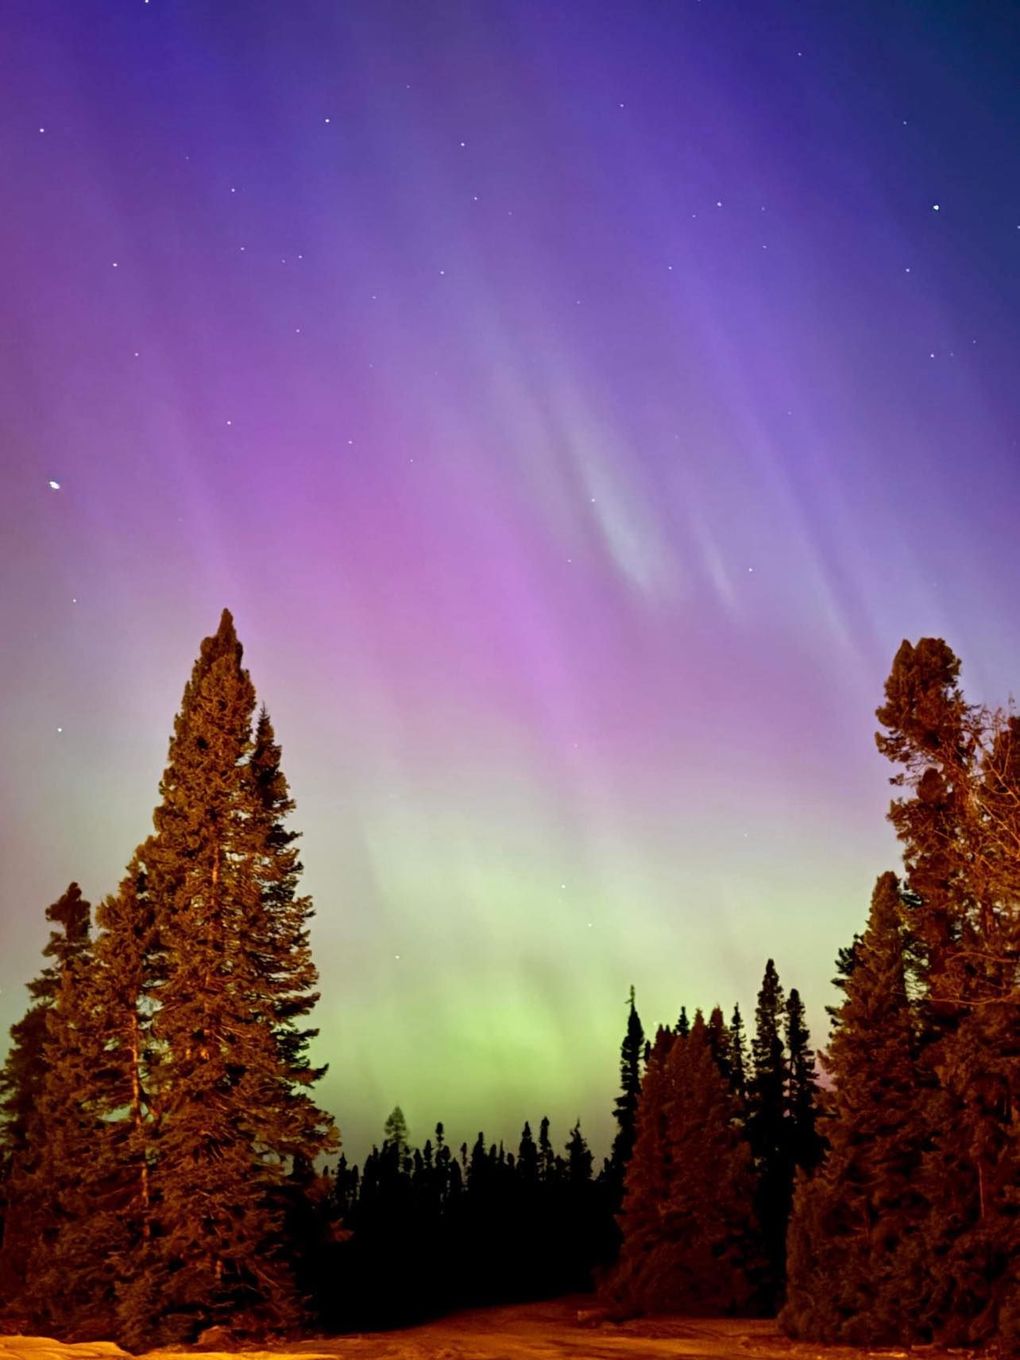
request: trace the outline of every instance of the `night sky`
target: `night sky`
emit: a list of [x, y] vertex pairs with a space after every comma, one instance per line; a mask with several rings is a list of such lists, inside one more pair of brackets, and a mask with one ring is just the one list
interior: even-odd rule
[[603, 1152], [631, 982], [647, 1025], [717, 1001], [751, 1010], [766, 956], [806, 997], [819, 1041], [835, 951], [862, 925], [874, 876], [897, 863], [872, 715], [899, 640], [942, 634], [962, 657], [971, 696], [1002, 702], [1020, 679], [1017, 585], [1020, 562], [1020, 9], [1014, 4], [497, 0], [5, 0], [0, 48], [0, 457], [1, 1025], [20, 1015], [47, 931], [42, 909], [75, 877], [94, 901], [113, 888], [150, 822], [174, 713], [201, 639], [231, 607], [256, 687], [272, 713], [296, 802], [322, 983], [320, 1056], [332, 1064], [320, 1094], [359, 1157], [398, 1101], [418, 1141], [442, 1118], [453, 1140], [506, 1136], [548, 1112], [559, 1144], [577, 1116]]

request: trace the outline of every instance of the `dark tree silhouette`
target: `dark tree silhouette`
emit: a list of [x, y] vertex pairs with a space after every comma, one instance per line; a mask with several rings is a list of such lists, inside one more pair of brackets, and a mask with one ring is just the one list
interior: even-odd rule
[[792, 1195], [792, 1163], [787, 1116], [787, 1098], [789, 1071], [782, 1036], [784, 996], [773, 960], [768, 959], [756, 1005], [747, 1127], [757, 1173], [756, 1207], [770, 1268], [770, 1287], [773, 1300], [780, 1298], [785, 1270], [785, 1240]]
[[634, 986], [630, 988], [627, 1028], [621, 1047], [620, 1072], [620, 1093], [615, 1102], [613, 1113], [618, 1125], [609, 1160], [607, 1179], [614, 1213], [619, 1208], [622, 1198], [625, 1169], [632, 1153], [635, 1135], [636, 1113], [641, 1087], [641, 1069], [645, 1043], [644, 1032], [635, 1002]]
[[792, 988], [786, 1001], [786, 1044], [788, 1056], [788, 1085], [787, 1100], [788, 1142], [791, 1161], [795, 1169], [810, 1174], [821, 1159], [824, 1143], [818, 1131], [818, 1081], [814, 1054], [810, 1046], [810, 1035], [806, 1025], [804, 1007], [797, 989]]
[[732, 1088], [737, 1099], [740, 1115], [745, 1117], [748, 1088], [748, 1058], [745, 1028], [739, 1006], [735, 1004], [729, 1028], [729, 1045], [728, 1062]]

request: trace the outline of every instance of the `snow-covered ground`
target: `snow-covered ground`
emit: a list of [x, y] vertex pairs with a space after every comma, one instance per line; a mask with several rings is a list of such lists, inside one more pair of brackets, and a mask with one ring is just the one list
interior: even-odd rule
[[[591, 1301], [582, 1298], [519, 1306], [472, 1310], [401, 1331], [307, 1340], [269, 1351], [252, 1349], [234, 1352], [203, 1350], [153, 1352], [150, 1360], [194, 1360], [199, 1353], [203, 1360], [341, 1360], [668, 1360], [827, 1360], [861, 1360], [862, 1356], [903, 1357], [906, 1351], [873, 1351], [790, 1343], [771, 1322], [719, 1320], [653, 1319], [618, 1324], [580, 1319], [591, 1307]], [[9, 1336], [0, 1338], [0, 1360], [117, 1360], [127, 1354], [111, 1343], [64, 1345], [44, 1338]], [[926, 1360], [941, 1360], [935, 1352], [926, 1350]]]

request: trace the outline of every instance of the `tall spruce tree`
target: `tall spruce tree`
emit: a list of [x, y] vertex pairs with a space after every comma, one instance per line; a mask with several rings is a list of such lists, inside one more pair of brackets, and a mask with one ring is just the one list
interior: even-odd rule
[[739, 1006], [735, 1003], [729, 1028], [729, 1065], [732, 1087], [738, 1103], [738, 1110], [742, 1118], [746, 1113], [746, 1107], [748, 1087], [748, 1057], [744, 1023]]
[[731, 1036], [720, 1005], [715, 1005], [710, 1013], [706, 1028], [706, 1037], [714, 1059], [727, 1084], [732, 1087], [733, 1077], [731, 1066]]
[[1014, 1127], [1020, 1099], [1020, 951], [1016, 904], [1020, 897], [1020, 772], [1017, 757], [1017, 718], [1011, 713], [968, 706], [959, 685], [960, 662], [941, 639], [923, 638], [915, 646], [905, 641], [896, 655], [877, 717], [884, 730], [877, 738], [880, 750], [900, 768], [891, 781], [908, 792], [893, 801], [889, 816], [904, 847], [907, 905], [916, 946], [910, 959], [912, 979], [923, 1005], [925, 1044], [920, 1055], [933, 1091], [927, 1105], [931, 1144], [922, 1175], [931, 1202], [926, 1231], [934, 1284], [926, 1324], [939, 1339], [952, 1344], [982, 1344], [994, 1338], [1020, 1345], [1020, 1283], [1013, 1265], [1020, 1247], [1016, 1202], [1020, 1170]]
[[608, 1180], [614, 1213], [618, 1210], [622, 1198], [625, 1170], [634, 1146], [637, 1107], [641, 1088], [641, 1067], [645, 1044], [644, 1031], [636, 1007], [634, 986], [629, 993], [627, 1029], [621, 1045], [620, 1066], [620, 1094], [615, 1100], [613, 1113], [618, 1125], [610, 1156]]
[[810, 1046], [810, 1035], [806, 1025], [804, 1006], [797, 988], [791, 988], [786, 1005], [786, 1044], [788, 1056], [788, 1082], [787, 1101], [788, 1141], [791, 1161], [795, 1169], [810, 1174], [820, 1161], [824, 1144], [818, 1130], [818, 1081], [814, 1054]]
[[900, 1345], [931, 1338], [926, 1321], [930, 1288], [925, 1228], [928, 1207], [923, 1194], [921, 1171], [928, 1138], [923, 1077], [919, 1072], [916, 1018], [907, 994], [904, 935], [897, 879], [887, 872], [876, 882], [867, 929], [855, 944], [853, 969], [845, 979], [843, 1003], [827, 1061], [834, 1082], [824, 1125], [830, 1151], [812, 1178], [799, 1181], [789, 1237], [787, 1301], [780, 1318], [791, 1335], [824, 1342], [857, 1345]]
[[121, 1299], [121, 1333], [128, 1343], [189, 1339], [211, 1324], [226, 1322], [253, 1330], [289, 1329], [303, 1312], [293, 1279], [284, 1227], [289, 1178], [296, 1165], [310, 1163], [335, 1142], [329, 1119], [316, 1109], [306, 1090], [318, 1074], [304, 1058], [308, 1034], [294, 1025], [314, 1004], [314, 974], [305, 934], [310, 905], [296, 894], [297, 861], [283, 819], [291, 805], [266, 715], [252, 734], [255, 696], [229, 612], [224, 611], [217, 633], [204, 641], [176, 717], [153, 835], [142, 849], [157, 945], [148, 988], [152, 1042], [159, 1054], [148, 1096], [159, 1116], [151, 1175], [153, 1228]]
[[773, 960], [768, 959], [756, 1005], [747, 1127], [757, 1173], [756, 1209], [771, 1270], [771, 1288], [774, 1301], [780, 1299], [785, 1269], [785, 1240], [792, 1196], [792, 1166], [787, 1115], [788, 1066], [783, 1040], [784, 995]]

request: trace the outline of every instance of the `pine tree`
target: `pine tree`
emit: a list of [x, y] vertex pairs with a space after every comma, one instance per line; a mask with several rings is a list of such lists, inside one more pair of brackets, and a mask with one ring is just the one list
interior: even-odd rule
[[768, 959], [756, 1005], [747, 1127], [758, 1178], [756, 1208], [770, 1265], [773, 1297], [780, 1296], [785, 1269], [785, 1239], [792, 1195], [793, 1174], [786, 1114], [788, 1068], [782, 1036], [784, 996], [773, 960]]
[[[839, 947], [835, 963], [836, 975], [831, 979], [831, 983], [841, 994], [845, 993], [846, 984], [856, 964], [858, 951], [862, 936], [856, 932], [850, 945]], [[829, 1019], [830, 1037], [834, 1034], [841, 1021], [842, 1003], [838, 1005], [826, 1004], [825, 1012]]]
[[733, 1076], [730, 1063], [731, 1049], [731, 1037], [720, 1006], [716, 1005], [711, 1012], [706, 1027], [706, 1037], [715, 1062], [728, 1085], [733, 1086]]
[[790, 1229], [787, 1298], [780, 1322], [793, 1335], [826, 1342], [855, 1345], [902, 1345], [928, 1339], [925, 1225], [927, 1210], [921, 1187], [921, 1168], [928, 1136], [923, 1081], [918, 1069], [915, 1017], [907, 995], [904, 938], [896, 877], [887, 872], [876, 883], [867, 929], [854, 948], [855, 965], [845, 979], [843, 1003], [827, 1061], [834, 1081], [825, 1128], [829, 1153], [812, 1178], [799, 1181]]
[[39, 1110], [48, 1135], [39, 1173], [55, 1204], [49, 1231], [31, 1257], [31, 1292], [35, 1311], [51, 1331], [82, 1338], [110, 1336], [117, 1330], [117, 1299], [150, 1232], [148, 1072], [154, 1061], [149, 1038], [151, 1012], [146, 999], [147, 964], [153, 947], [152, 914], [144, 878], [135, 860], [116, 894], [102, 901], [95, 914], [97, 929], [86, 964], [70, 972], [48, 1020], [53, 1079], [40, 1095]]
[[69, 1001], [72, 974], [77, 978], [88, 959], [91, 946], [91, 906], [82, 896], [79, 885], [73, 881], [61, 897], [46, 909], [46, 918], [54, 925], [42, 955], [53, 961], [27, 986], [32, 1002], [24, 1017], [11, 1028], [12, 1044], [0, 1078], [0, 1142], [4, 1188], [3, 1242], [0, 1251], [0, 1287], [7, 1299], [20, 1299], [31, 1307], [32, 1299], [25, 1297], [29, 1266], [36, 1244], [52, 1231], [54, 1208], [51, 1191], [40, 1171], [49, 1136], [41, 1106], [47, 1089], [53, 1090], [52, 1068], [55, 1054], [50, 1037], [50, 1013], [62, 995], [66, 1007]]
[[526, 1121], [522, 1130], [516, 1163], [516, 1173], [523, 1188], [532, 1190], [537, 1186], [539, 1179], [539, 1165], [538, 1150], [531, 1130], [530, 1123]]
[[885, 731], [877, 737], [879, 749], [900, 768], [891, 782], [909, 791], [893, 802], [889, 816], [904, 847], [907, 887], [903, 895], [916, 945], [909, 959], [911, 984], [922, 1002], [925, 1040], [920, 1060], [932, 1080], [927, 1110], [932, 1143], [921, 1174], [931, 1202], [925, 1231], [934, 1284], [926, 1322], [938, 1338], [953, 1345], [982, 1344], [994, 1337], [1020, 1345], [1020, 1282], [1011, 1265], [1020, 1250], [1017, 1216], [1020, 1169], [1014, 1128], [1020, 1088], [1020, 957], [1016, 905], [1020, 892], [1020, 763], [1016, 755], [1020, 733], [1014, 714], [967, 705], [959, 685], [960, 662], [940, 638], [901, 644], [886, 684], [886, 701], [876, 714]]
[[567, 1177], [569, 1185], [573, 1187], [587, 1186], [591, 1181], [593, 1161], [593, 1156], [581, 1130], [579, 1118], [570, 1132], [567, 1145]]
[[554, 1179], [556, 1157], [550, 1140], [550, 1122], [548, 1116], [543, 1116], [540, 1125], [538, 1148], [539, 1169], [540, 1179], [544, 1182], [549, 1182]]
[[792, 988], [786, 1001], [786, 1045], [788, 1056], [788, 1088], [787, 1095], [788, 1141], [793, 1167], [810, 1175], [821, 1159], [823, 1142], [817, 1130], [818, 1112], [818, 1083], [814, 1054], [810, 1047], [810, 1035], [806, 1026], [804, 1007], [797, 989]]
[[157, 943], [148, 992], [153, 1043], [159, 1055], [148, 1096], [156, 1112], [156, 1157], [152, 1167], [153, 1229], [122, 1298], [122, 1334], [129, 1343], [187, 1339], [217, 1321], [260, 1330], [293, 1327], [301, 1316], [284, 1233], [292, 1169], [309, 1164], [334, 1141], [329, 1120], [313, 1105], [306, 1088], [320, 1075], [304, 1057], [309, 1034], [294, 1025], [314, 1004], [314, 969], [306, 946], [309, 903], [296, 895], [297, 859], [282, 820], [291, 807], [270, 725], [264, 713], [253, 736], [255, 697], [230, 615], [225, 610], [217, 633], [204, 641], [176, 719], [153, 835], [142, 849]]
[[409, 1138], [406, 1120], [401, 1108], [398, 1104], [387, 1118], [384, 1128], [384, 1145], [393, 1149], [396, 1155], [398, 1163], [402, 1164], [408, 1152], [409, 1144]]
[[670, 1163], [669, 1159], [666, 1064], [672, 1045], [687, 1041], [667, 1028], [659, 1027], [646, 1063], [637, 1112], [634, 1148], [626, 1171], [623, 1204], [619, 1220], [622, 1242], [618, 1264], [604, 1286], [605, 1296], [612, 1306], [626, 1312], [639, 1311], [644, 1307], [645, 1287], [643, 1264], [658, 1243], [661, 1232], [661, 1209], [669, 1190]]
[[620, 1094], [616, 1099], [613, 1112], [618, 1127], [610, 1156], [608, 1178], [614, 1211], [620, 1207], [625, 1170], [633, 1149], [635, 1134], [636, 1111], [641, 1089], [641, 1067], [645, 1041], [644, 1031], [635, 1005], [635, 993], [633, 985], [630, 990], [627, 1028], [621, 1047], [620, 1072]]
[[738, 1110], [742, 1118], [746, 1113], [746, 1106], [748, 1091], [748, 1080], [747, 1076], [748, 1058], [744, 1024], [739, 1006], [735, 1004], [729, 1028], [729, 1066], [733, 1091], [737, 1099]]

